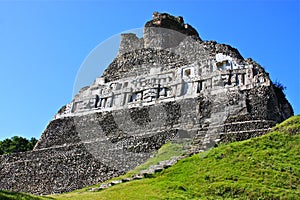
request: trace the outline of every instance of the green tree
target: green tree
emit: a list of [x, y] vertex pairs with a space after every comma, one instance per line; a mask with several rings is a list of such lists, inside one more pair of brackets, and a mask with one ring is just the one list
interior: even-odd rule
[[28, 151], [29, 150], [32, 150], [35, 146], [38, 141], [36, 138], [32, 137], [29, 142], [27, 146]]
[[6, 139], [2, 141], [1, 144], [1, 150], [3, 153], [4, 154], [11, 152], [11, 151], [13, 148], [12, 140], [10, 139]]
[[4, 154], [22, 152], [32, 150], [37, 142], [37, 139], [33, 138], [32, 138], [29, 140], [25, 138], [17, 136], [15, 136], [10, 139], [6, 139], [2, 141], [0, 141], [0, 154]]

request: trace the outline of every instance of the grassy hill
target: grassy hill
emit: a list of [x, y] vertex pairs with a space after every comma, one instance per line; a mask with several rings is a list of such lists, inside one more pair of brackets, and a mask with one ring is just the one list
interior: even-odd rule
[[36, 196], [24, 193], [13, 192], [9, 191], [0, 191], [0, 200], [49, 200], [54, 198], [44, 197]]
[[273, 199], [300, 199], [300, 116], [294, 116], [273, 128], [273, 131], [266, 135], [261, 137], [220, 146], [203, 153], [198, 154], [180, 161], [173, 166], [161, 172], [156, 174], [152, 177], [120, 184], [98, 192], [89, 192], [85, 189], [64, 194], [48, 196], [49, 198], [58, 199], [146, 199]]

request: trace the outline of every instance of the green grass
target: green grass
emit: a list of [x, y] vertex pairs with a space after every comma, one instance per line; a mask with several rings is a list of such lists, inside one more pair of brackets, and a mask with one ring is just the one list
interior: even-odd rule
[[[70, 193], [48, 196], [58, 200], [75, 199], [91, 199], [95, 200], [100, 199], [267, 199], [300, 199], [300, 128], [300, 116], [294, 116], [273, 128], [272, 132], [264, 136], [240, 142], [223, 145], [218, 147], [182, 160], [173, 166], [161, 172], [154, 175], [153, 178], [148, 178], [133, 181], [117, 185], [99, 192], [89, 192], [85, 190], [75, 191]], [[156, 155], [160, 156], [164, 148], [169, 149], [172, 145], [168, 144]], [[149, 162], [157, 163], [157, 158], [153, 158]], [[163, 155], [168, 154], [166, 151]]]
[[3, 200], [49, 200], [54, 198], [47, 197], [43, 197], [31, 195], [25, 193], [21, 193], [8, 191], [0, 191], [0, 199]]

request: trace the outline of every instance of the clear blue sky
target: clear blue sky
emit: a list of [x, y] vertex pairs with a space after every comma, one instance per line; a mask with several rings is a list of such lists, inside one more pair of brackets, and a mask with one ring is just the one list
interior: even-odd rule
[[[59, 108], [63, 105], [71, 101], [73, 86], [77, 72], [85, 58], [97, 45], [113, 35], [134, 28], [141, 28], [147, 20], [151, 20], [153, 11], [166, 12], [184, 17], [185, 21], [195, 27], [203, 40], [214, 40], [220, 43], [226, 43], [238, 49], [244, 58], [251, 57], [262, 65], [270, 74], [273, 81], [278, 80], [287, 87], [286, 94], [293, 107], [296, 114], [300, 113], [300, 89], [299, 37], [300, 33], [299, 20], [299, 14], [300, 10], [299, 1], [293, 0], [269, 1], [206, 1], [188, 0], [114, 1], [110, 0], [104, 1], [4, 1], [0, 1], [0, 90], [1, 94], [0, 103], [0, 139], [17, 135], [29, 138], [33, 136], [39, 138], [42, 132]], [[99, 72], [103, 71], [105, 66], [99, 66]]]

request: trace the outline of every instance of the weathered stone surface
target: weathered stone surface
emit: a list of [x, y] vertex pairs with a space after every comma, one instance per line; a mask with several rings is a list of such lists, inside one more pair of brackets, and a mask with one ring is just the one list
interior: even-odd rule
[[[144, 30], [144, 34], [145, 46], [147, 49], [149, 47], [154, 48], [159, 47], [157, 48], [165, 48], [174, 47], [178, 45], [185, 37], [182, 36], [189, 36], [198, 41], [202, 41], [201, 40], [198, 33], [193, 27], [188, 24], [185, 24], [183, 19], [181, 16], [175, 17], [166, 13], [162, 13], [154, 12], [152, 20], [148, 21], [145, 25]], [[153, 37], [153, 35], [162, 35], [165, 37]], [[157, 42], [161, 43], [157, 46]], [[173, 30], [171, 31], [165, 31], [167, 30]]]
[[79, 145], [73, 145], [61, 147], [50, 148], [15, 154], [3, 155], [0, 158], [0, 184], [2, 190], [25, 191], [37, 194], [50, 194], [71, 191], [97, 182], [101, 182], [124, 173], [124, 172], [112, 168], [102, 163], [89, 153], [83, 145], [77, 144]]
[[[265, 70], [257, 63], [250, 59], [244, 59], [236, 49], [224, 44], [219, 44], [213, 41], [202, 41], [195, 29], [185, 23], [181, 17], [175, 17], [165, 14], [155, 13], [152, 20], [146, 23], [144, 37], [139, 39], [133, 34], [123, 34], [118, 55], [105, 71], [101, 77], [97, 78], [93, 84], [82, 89], [69, 104], [61, 108], [45, 130], [36, 146], [34, 151], [23, 153], [0, 156], [0, 189], [29, 192], [39, 194], [60, 193], [104, 181], [127, 171], [142, 163], [150, 157], [152, 152], [158, 149], [168, 141], [187, 141], [192, 144], [187, 156], [217, 145], [221, 142], [239, 141], [264, 134], [275, 124], [293, 115], [293, 111], [281, 89], [273, 84]], [[145, 175], [166, 168], [178, 160], [173, 160], [159, 164], [149, 171], [145, 171]], [[107, 183], [102, 188], [108, 187]]]

